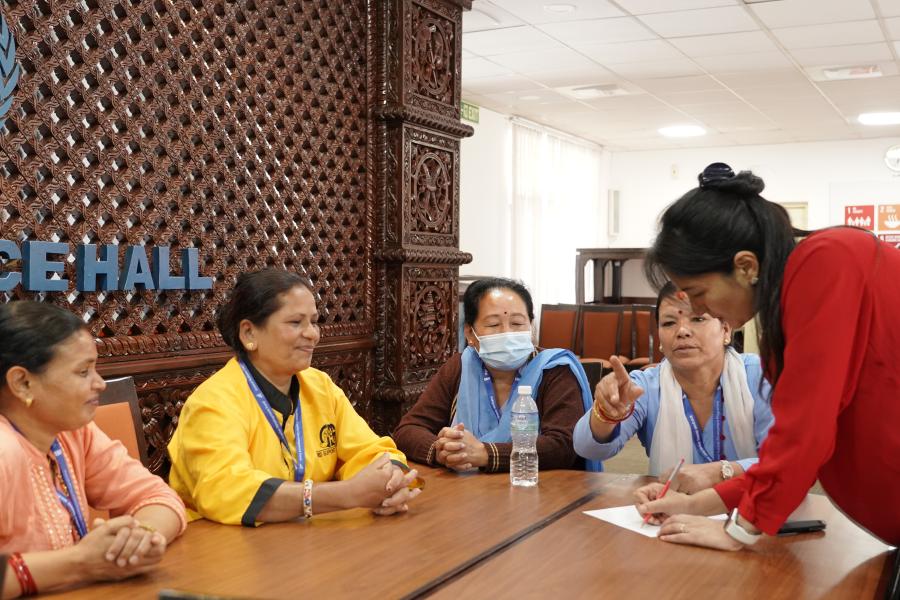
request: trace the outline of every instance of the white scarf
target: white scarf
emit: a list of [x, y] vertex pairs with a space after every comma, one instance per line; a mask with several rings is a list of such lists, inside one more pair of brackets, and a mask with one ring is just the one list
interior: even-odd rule
[[[684, 457], [686, 464], [693, 464], [693, 443], [691, 431], [684, 409], [683, 392], [675, 377], [670, 362], [664, 361], [660, 367], [660, 396], [659, 411], [651, 444], [650, 457], [650, 474], [656, 476], [673, 467]], [[757, 457], [757, 449], [754, 434], [754, 400], [748, 385], [744, 362], [739, 354], [732, 348], [727, 348], [725, 358], [722, 380], [725, 413], [735, 449], [741, 459]]]

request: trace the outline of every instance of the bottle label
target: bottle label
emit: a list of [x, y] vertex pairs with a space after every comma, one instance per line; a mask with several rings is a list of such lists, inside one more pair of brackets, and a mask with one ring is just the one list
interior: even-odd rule
[[537, 415], [533, 413], [513, 413], [511, 417], [511, 429], [516, 431], [529, 432], [536, 431], [538, 422]]

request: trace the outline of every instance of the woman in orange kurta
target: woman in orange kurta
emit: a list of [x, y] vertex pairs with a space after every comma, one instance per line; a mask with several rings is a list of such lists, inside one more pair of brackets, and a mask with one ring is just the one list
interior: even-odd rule
[[[0, 507], [0, 552], [10, 556], [0, 567], [7, 571], [0, 597], [9, 598], [79, 583], [123, 578], [150, 570], [160, 561], [167, 544], [185, 529], [184, 505], [169, 487], [128, 455], [123, 445], [110, 439], [91, 422], [105, 384], [95, 369], [97, 353], [94, 341], [77, 315], [47, 304], [20, 301], [0, 306]], [[110, 520], [96, 519], [88, 531], [88, 507], [110, 511]]]

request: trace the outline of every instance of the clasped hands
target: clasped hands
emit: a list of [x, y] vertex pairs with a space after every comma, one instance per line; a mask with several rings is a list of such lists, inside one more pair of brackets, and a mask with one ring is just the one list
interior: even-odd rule
[[463, 472], [487, 465], [488, 457], [486, 446], [474, 436], [471, 431], [466, 430], [464, 423], [459, 423], [453, 426], [441, 428], [435, 443], [434, 452], [436, 462], [458, 472]]
[[136, 517], [125, 515], [106, 520], [98, 518], [93, 521], [91, 530], [72, 548], [78, 557], [78, 564], [95, 580], [111, 580], [122, 579], [151, 570], [163, 558], [167, 545], [167, 539], [152, 527], [141, 523]]
[[346, 482], [352, 490], [348, 497], [349, 501], [347, 508], [358, 507], [370, 508], [377, 515], [384, 516], [408, 511], [408, 502], [420, 494], [422, 490], [413, 486], [417, 479], [418, 473], [414, 468], [406, 472], [391, 461], [391, 454], [384, 453], [355, 476]]

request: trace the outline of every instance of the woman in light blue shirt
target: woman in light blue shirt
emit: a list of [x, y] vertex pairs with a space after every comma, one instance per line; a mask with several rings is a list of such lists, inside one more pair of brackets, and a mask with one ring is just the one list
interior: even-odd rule
[[576, 424], [573, 437], [576, 453], [587, 459], [606, 460], [616, 455], [633, 435], [637, 434], [650, 459], [650, 474], [664, 478], [683, 456], [686, 462], [672, 487], [692, 494], [743, 472], [757, 461], [757, 451], [773, 422], [769, 403], [770, 385], [764, 380], [759, 357], [752, 354], [741, 355], [729, 347], [731, 332], [728, 325], [707, 315], [696, 315], [670, 282], [661, 290], [657, 301], [660, 347], [665, 359], [658, 367], [628, 374], [617, 359], [612, 358], [614, 372], [603, 378], [596, 388], [593, 407]]

